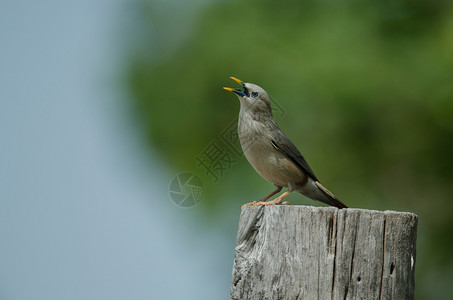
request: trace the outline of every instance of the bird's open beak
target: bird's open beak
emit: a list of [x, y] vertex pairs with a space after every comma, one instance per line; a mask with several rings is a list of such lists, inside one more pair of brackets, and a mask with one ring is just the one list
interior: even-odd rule
[[242, 85], [242, 81], [234, 77], [229, 77], [238, 83]]
[[240, 88], [232, 89], [234, 88], [223, 87], [225, 90], [236, 93], [237, 95], [242, 97], [247, 96], [249, 96], [249, 92], [244, 83], [240, 80], [234, 77], [229, 77], [232, 79], [243, 86], [244, 90], [238, 89]]

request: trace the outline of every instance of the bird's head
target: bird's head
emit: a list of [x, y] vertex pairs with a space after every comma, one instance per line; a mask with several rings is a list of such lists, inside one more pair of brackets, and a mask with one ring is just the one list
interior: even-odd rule
[[252, 83], [246, 83], [234, 77], [230, 77], [242, 86], [243, 90], [238, 88], [234, 89], [232, 88], [224, 87], [225, 90], [235, 93], [238, 97], [240, 101], [241, 108], [252, 113], [267, 113], [272, 115], [270, 98], [265, 90], [259, 86]]

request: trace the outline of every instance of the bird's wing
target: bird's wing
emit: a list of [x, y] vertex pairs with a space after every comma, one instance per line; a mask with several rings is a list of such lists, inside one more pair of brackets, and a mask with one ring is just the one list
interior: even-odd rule
[[319, 181], [310, 167], [304, 158], [293, 143], [291, 141], [280, 129], [278, 132], [276, 131], [272, 135], [271, 144], [278, 150], [282, 152], [286, 155], [297, 165], [315, 181]]

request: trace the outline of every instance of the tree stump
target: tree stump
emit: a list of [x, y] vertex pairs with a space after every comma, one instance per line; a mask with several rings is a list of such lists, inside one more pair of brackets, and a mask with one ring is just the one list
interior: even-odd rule
[[237, 238], [231, 288], [231, 299], [414, 299], [414, 280], [416, 249], [417, 216], [412, 213], [388, 211], [376, 211], [360, 209], [339, 209], [331, 207], [291, 206], [270, 206], [266, 207], [245, 207], [241, 213]]

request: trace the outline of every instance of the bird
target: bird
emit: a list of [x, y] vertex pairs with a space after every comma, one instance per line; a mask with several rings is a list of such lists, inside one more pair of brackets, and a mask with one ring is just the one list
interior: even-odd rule
[[[228, 91], [236, 94], [240, 102], [240, 109], [238, 121], [238, 134], [242, 150], [248, 161], [259, 175], [275, 186], [275, 190], [259, 200], [244, 204], [243, 206], [287, 205], [290, 203], [281, 201], [292, 192], [298, 192], [307, 197], [338, 208], [348, 208], [339, 199], [320, 183], [313, 171], [295, 145], [283, 132], [277, 124], [272, 114], [270, 97], [266, 91], [256, 84], [244, 82], [234, 77], [229, 77], [241, 85], [243, 89], [223, 87]], [[273, 200], [266, 201], [276, 194], [280, 193], [283, 187], [288, 189]]]

